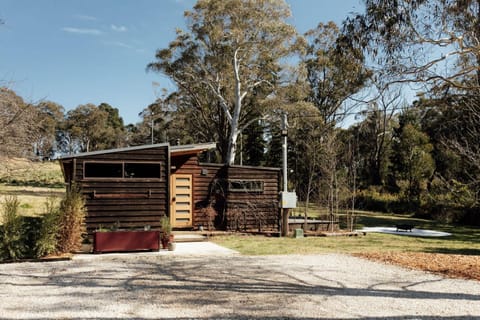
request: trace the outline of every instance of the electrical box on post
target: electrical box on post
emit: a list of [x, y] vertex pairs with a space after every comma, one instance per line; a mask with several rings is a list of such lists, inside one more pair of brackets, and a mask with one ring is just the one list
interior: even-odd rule
[[286, 208], [284, 209], [292, 208], [296, 208], [297, 206], [297, 196], [295, 192], [290, 192], [282, 191], [284, 192], [280, 192], [280, 208]]

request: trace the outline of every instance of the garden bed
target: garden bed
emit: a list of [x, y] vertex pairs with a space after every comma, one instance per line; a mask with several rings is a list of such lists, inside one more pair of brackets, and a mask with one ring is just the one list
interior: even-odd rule
[[160, 231], [109, 231], [105, 232], [95, 232], [93, 235], [93, 250], [95, 253], [102, 252], [126, 252], [130, 251], [153, 250], [159, 251], [160, 245], [159, 247], [160, 239]]

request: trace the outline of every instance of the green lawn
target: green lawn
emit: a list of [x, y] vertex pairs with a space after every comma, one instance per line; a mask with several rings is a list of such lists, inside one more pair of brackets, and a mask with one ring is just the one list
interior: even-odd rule
[[347, 253], [376, 252], [386, 251], [442, 253], [480, 255], [480, 228], [461, 226], [446, 225], [427, 220], [419, 219], [406, 216], [360, 213], [357, 218], [357, 228], [379, 226], [394, 226], [397, 222], [412, 223], [418, 228], [430, 229], [452, 233], [452, 237], [428, 238], [371, 233], [365, 236], [347, 237], [329, 237], [281, 238], [247, 235], [236, 235], [212, 238], [214, 242], [226, 247], [236, 250], [243, 254], [250, 255], [289, 254]]
[[[4, 198], [12, 196], [17, 197], [20, 203], [19, 214], [27, 216], [36, 216], [44, 213], [45, 209], [45, 203], [48, 197], [62, 197], [65, 191], [64, 181], [60, 165], [57, 161], [48, 162], [30, 161], [26, 159], [14, 158], [0, 157], [0, 193], [0, 205], [3, 204]], [[1, 206], [0, 207], [0, 214], [2, 211]]]
[[43, 187], [21, 186], [14, 186], [0, 183], [0, 213], [3, 209], [2, 206], [6, 197], [10, 197], [12, 196], [17, 197], [20, 203], [19, 214], [25, 216], [37, 216], [43, 214], [45, 211], [45, 202], [50, 197], [54, 197], [60, 199], [65, 194], [65, 188], [51, 188]]

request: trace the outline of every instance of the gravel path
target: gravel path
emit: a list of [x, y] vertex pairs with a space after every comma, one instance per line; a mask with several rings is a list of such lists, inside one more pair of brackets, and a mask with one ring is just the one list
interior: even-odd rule
[[0, 265], [0, 319], [20, 318], [25, 319], [92, 319], [134, 318], [141, 319], [161, 318], [232, 319], [333, 319], [469, 319], [480, 318], [480, 282], [455, 279], [447, 279], [431, 274], [399, 268], [345, 255], [272, 256], [254, 257], [235, 255], [190, 256], [170, 255], [113, 255], [103, 254], [92, 258], [50, 263], [21, 263]]

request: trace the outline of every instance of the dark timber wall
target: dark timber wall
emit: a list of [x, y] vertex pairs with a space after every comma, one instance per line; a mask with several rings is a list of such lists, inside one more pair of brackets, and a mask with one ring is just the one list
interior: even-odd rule
[[[279, 217], [278, 198], [280, 179], [280, 169], [268, 168], [199, 163], [196, 150], [184, 149], [177, 149], [170, 152], [168, 144], [136, 147], [81, 154], [61, 159], [65, 180], [69, 184], [73, 182], [80, 186], [85, 197], [87, 210], [86, 225], [89, 234], [100, 228], [110, 228], [116, 226], [125, 229], [143, 229], [145, 225], [153, 229], [159, 229], [160, 217], [169, 214], [170, 196], [170, 174], [192, 174], [193, 228], [213, 226], [217, 229], [247, 231], [279, 231]], [[143, 171], [131, 171], [132, 165], [145, 166]], [[211, 222], [207, 214], [213, 209], [216, 215]], [[157, 177], [150, 176], [152, 167]]]
[[[87, 213], [86, 222], [88, 234], [99, 228], [107, 228], [117, 225], [121, 228], [129, 228], [140, 229], [147, 225], [154, 229], [158, 229], [160, 218], [168, 213], [168, 186], [169, 172], [168, 145], [152, 148], [142, 148], [120, 149], [114, 152], [96, 153], [88, 153], [75, 157], [62, 159], [62, 164], [67, 184], [73, 182], [80, 186], [86, 200]], [[159, 165], [159, 176], [154, 178], [118, 177], [97, 177], [93, 178], [85, 176], [85, 163], [109, 163], [122, 164], [127, 163], [135, 165], [144, 164], [155, 166]]]
[[[242, 166], [232, 166], [226, 168], [226, 177], [223, 188], [227, 191], [225, 202], [226, 220], [227, 229], [233, 230], [250, 231], [279, 231], [280, 212], [278, 204], [280, 177], [280, 170], [275, 168], [250, 167]], [[254, 189], [251, 190], [247, 187], [239, 187], [238, 182], [254, 183]]]
[[[198, 163], [198, 157], [189, 155], [179, 156], [171, 155], [172, 173], [185, 174], [191, 174], [193, 183], [193, 225], [197, 228], [201, 226], [208, 227], [209, 223], [205, 208], [211, 206], [216, 212], [216, 216], [213, 222], [215, 229], [221, 229], [248, 231], [278, 231], [279, 225], [279, 217], [278, 198], [280, 178], [280, 170], [275, 168], [250, 167], [242, 166], [228, 166], [217, 164]], [[239, 182], [254, 182], [261, 185], [261, 190], [248, 190], [248, 188], [240, 188], [232, 189], [232, 185]]]

